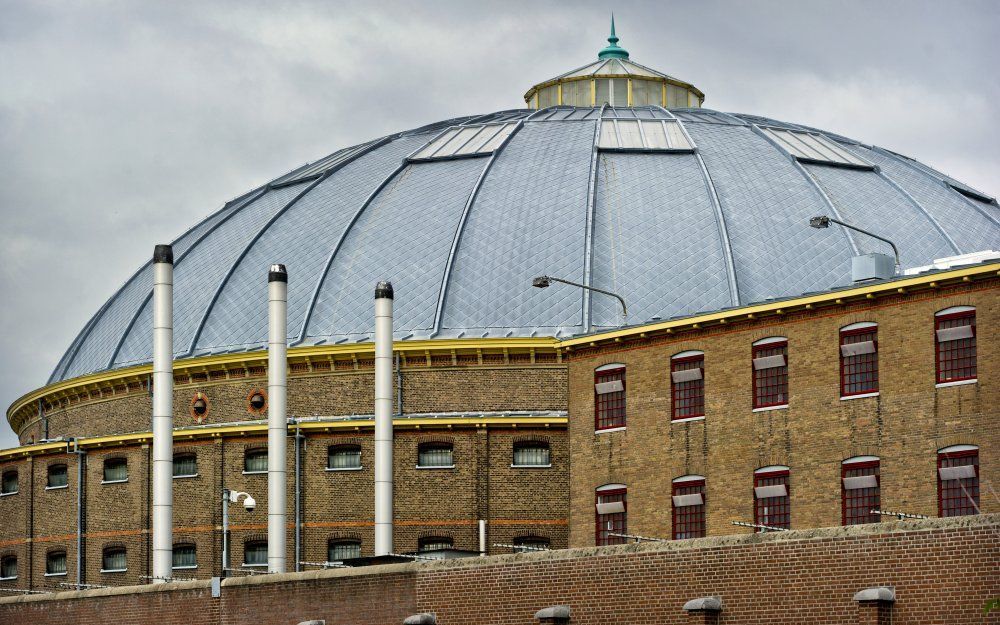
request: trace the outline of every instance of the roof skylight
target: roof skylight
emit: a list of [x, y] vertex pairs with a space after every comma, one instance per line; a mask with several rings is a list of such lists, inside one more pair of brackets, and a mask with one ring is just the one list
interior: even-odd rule
[[411, 157], [410, 161], [420, 161], [455, 158], [482, 156], [492, 154], [511, 134], [519, 122], [507, 122], [503, 123], [451, 127], [431, 141]]
[[804, 132], [765, 127], [760, 130], [792, 156], [802, 162], [834, 165], [844, 167], [867, 169], [874, 169], [873, 165], [867, 161], [847, 151], [823, 135]]
[[634, 151], [691, 152], [695, 148], [677, 121], [666, 120], [604, 119], [601, 124], [600, 136], [598, 147], [602, 150]]

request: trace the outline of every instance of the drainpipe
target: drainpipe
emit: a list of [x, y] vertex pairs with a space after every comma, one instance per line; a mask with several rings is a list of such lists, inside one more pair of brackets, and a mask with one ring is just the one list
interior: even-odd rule
[[[76, 581], [79, 590], [83, 587], [78, 585], [85, 584], [85, 577], [83, 551], [83, 537], [85, 530], [85, 518], [84, 514], [85, 506], [84, 498], [85, 494], [84, 485], [85, 473], [86, 451], [80, 449], [78, 439], [74, 438], [67, 442], [67, 452], [77, 454], [77, 499], [76, 503], [77, 523], [76, 550]], [[70, 442], [74, 448], [69, 449]]]
[[172, 575], [173, 432], [173, 254], [171, 245], [156, 245], [153, 258], [154, 277], [153, 292], [153, 378], [152, 419], [153, 441], [152, 455], [153, 483], [153, 520], [152, 527], [153, 557], [152, 584], [166, 583]]
[[286, 460], [287, 454], [287, 284], [288, 277], [285, 266], [280, 264], [272, 264], [269, 271], [268, 281], [269, 336], [268, 343], [268, 569], [271, 573], [286, 573], [286, 536], [287, 514], [286, 510], [287, 476]]
[[486, 520], [480, 519], [478, 523], [479, 525], [479, 546], [480, 556], [487, 556], [487, 543], [486, 524]]
[[403, 386], [402, 382], [401, 359], [399, 352], [395, 353], [396, 383], [396, 401], [397, 403], [396, 414], [401, 416], [403, 413]]
[[378, 282], [375, 291], [375, 437], [375, 556], [387, 555], [393, 552], [393, 451], [392, 394], [393, 318], [393, 290], [390, 282]]
[[295, 426], [294, 444], [295, 448], [295, 466], [294, 485], [295, 491], [294, 495], [295, 519], [294, 535], [295, 541], [295, 558], [294, 571], [299, 572], [301, 567], [300, 562], [302, 561], [301, 546], [301, 531], [302, 527], [301, 520], [302, 516], [301, 495], [301, 446], [303, 438], [300, 432], [300, 426], [299, 419], [295, 419]]

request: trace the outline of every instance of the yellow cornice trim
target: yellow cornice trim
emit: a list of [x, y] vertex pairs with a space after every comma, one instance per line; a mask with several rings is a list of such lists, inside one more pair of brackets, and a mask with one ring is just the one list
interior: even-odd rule
[[547, 87], [576, 81], [617, 78], [643, 80], [647, 80], [675, 86], [694, 92], [699, 98], [704, 99], [704, 93], [692, 84], [680, 80], [661, 77], [653, 77], [625, 74], [597, 74], [593, 75], [576, 76], [565, 78], [552, 79], [532, 86], [524, 95], [524, 99], [526, 103], [530, 103], [531, 98], [539, 91]]
[[1000, 262], [972, 267], [920, 275], [878, 284], [752, 305], [672, 320], [633, 326], [627, 328], [570, 338], [561, 341], [560, 346], [568, 348], [618, 339], [665, 330], [671, 330], [681, 327], [698, 325], [702, 326], [708, 323], [734, 321], [738, 318], [778, 312], [787, 313], [793, 309], [811, 307], [817, 304], [830, 303], [858, 298], [867, 299], [880, 293], [895, 292], [899, 289], [905, 290], [913, 287], [928, 286], [932, 288], [946, 282], [976, 277], [983, 278], [1000, 275]]

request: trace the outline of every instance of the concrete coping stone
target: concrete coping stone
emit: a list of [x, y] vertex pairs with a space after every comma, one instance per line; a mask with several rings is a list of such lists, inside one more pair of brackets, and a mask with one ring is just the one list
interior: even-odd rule
[[564, 605], [557, 605], [541, 609], [535, 613], [534, 618], [537, 619], [566, 619], [570, 618], [570, 606]]
[[437, 621], [435, 615], [430, 613], [418, 613], [420, 614], [415, 614], [408, 617], [403, 621], [403, 625], [436, 625]]
[[895, 593], [893, 588], [887, 587], [872, 587], [860, 591], [854, 595], [853, 600], [857, 602], [872, 601], [890, 602], [895, 602]]
[[693, 611], [707, 611], [718, 612], [722, 610], [722, 602], [720, 597], [702, 597], [687, 601], [683, 606], [683, 610], [690, 612]]

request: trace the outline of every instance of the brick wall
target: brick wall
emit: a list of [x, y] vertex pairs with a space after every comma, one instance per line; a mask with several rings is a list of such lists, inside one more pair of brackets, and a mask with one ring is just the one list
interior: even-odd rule
[[571, 625], [618, 623], [634, 625], [665, 625], [690, 622], [681, 607], [690, 599], [714, 595], [722, 599], [721, 623], [752, 625], [800, 623], [843, 625], [868, 622], [852, 598], [857, 591], [874, 586], [892, 586], [897, 596], [890, 619], [897, 625], [932, 623], [967, 624], [1000, 623], [1000, 612], [984, 616], [983, 605], [1000, 594], [1000, 579], [995, 556], [1000, 546], [1000, 515], [888, 523], [863, 526], [562, 551], [224, 580], [219, 598], [212, 598], [208, 582], [191, 582], [159, 587], [123, 588], [0, 599], [0, 622], [16, 625], [59, 625], [70, 622], [86, 625], [108, 622], [208, 625], [291, 625], [307, 619], [325, 619], [329, 625], [392, 625], [417, 612], [435, 612], [439, 625], [534, 625], [534, 612], [557, 603], [571, 607]]

